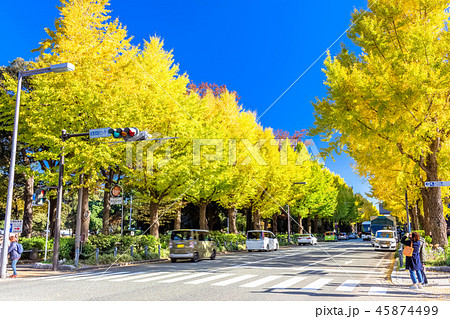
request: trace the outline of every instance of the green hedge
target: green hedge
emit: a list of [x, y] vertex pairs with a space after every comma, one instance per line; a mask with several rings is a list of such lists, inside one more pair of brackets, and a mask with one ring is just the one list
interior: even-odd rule
[[[88, 237], [88, 240], [82, 244], [80, 258], [84, 259], [88, 259], [95, 254], [96, 249], [98, 248], [100, 253], [99, 255], [112, 254], [116, 246], [119, 252], [121, 252], [129, 250], [130, 246], [134, 245], [134, 255], [144, 254], [145, 246], [148, 246], [148, 253], [151, 255], [157, 253], [160, 242], [158, 239], [150, 235], [131, 236], [109, 235], [93, 235]], [[59, 258], [68, 260], [75, 258], [75, 237], [62, 237], [60, 240]], [[41, 250], [45, 250], [45, 237], [34, 237], [30, 238], [20, 238], [20, 241], [24, 247], [24, 250], [30, 250], [34, 248]], [[53, 239], [49, 239], [48, 250], [50, 254], [53, 247]]]
[[[19, 241], [23, 246], [24, 250], [31, 250], [35, 248], [39, 250], [44, 250], [45, 248], [45, 241], [46, 241], [45, 237], [39, 237], [25, 238], [19, 237]], [[53, 239], [50, 239], [49, 238], [47, 248], [48, 246], [48, 250], [52, 250], [53, 248]]]

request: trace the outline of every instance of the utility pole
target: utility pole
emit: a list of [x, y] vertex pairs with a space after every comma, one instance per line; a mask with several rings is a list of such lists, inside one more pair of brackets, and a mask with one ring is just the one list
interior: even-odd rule
[[131, 232], [132, 217], [132, 195], [131, 195], [130, 210], [129, 225], [129, 229]]
[[291, 220], [290, 212], [290, 208], [288, 203], [287, 207], [288, 221], [288, 230], [287, 235], [288, 243], [290, 243], [290, 233], [291, 225], [290, 218]]
[[[80, 251], [81, 235], [81, 225], [82, 207], [83, 189], [80, 187], [78, 193], [78, 197], [77, 218], [76, 222], [75, 241], [75, 266], [78, 267], [78, 263]], [[80, 176], [80, 186], [85, 182], [84, 181], [84, 177], [82, 173]]]

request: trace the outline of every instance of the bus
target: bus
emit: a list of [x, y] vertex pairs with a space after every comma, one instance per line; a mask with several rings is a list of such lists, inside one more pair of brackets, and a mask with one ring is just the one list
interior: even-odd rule
[[364, 221], [366, 222], [362, 222], [361, 227], [361, 237], [364, 241], [372, 239], [371, 238], [371, 221]]

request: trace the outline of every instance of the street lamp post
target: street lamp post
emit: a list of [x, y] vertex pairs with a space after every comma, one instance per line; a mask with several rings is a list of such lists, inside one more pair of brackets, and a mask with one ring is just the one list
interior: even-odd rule
[[1, 257], [1, 265], [0, 276], [2, 279], [6, 278], [7, 259], [7, 255], [9, 240], [9, 226], [11, 218], [12, 199], [15, 168], [16, 154], [17, 144], [18, 128], [20, 108], [20, 97], [22, 81], [22, 78], [26, 76], [36, 75], [46, 73], [59, 73], [68, 71], [72, 71], [76, 68], [70, 63], [63, 63], [61, 64], [53, 65], [47, 68], [25, 71], [20, 71], [18, 75], [18, 83], [16, 96], [16, 100], [14, 120], [13, 133], [10, 165], [6, 207], [4, 233], [4, 238]]

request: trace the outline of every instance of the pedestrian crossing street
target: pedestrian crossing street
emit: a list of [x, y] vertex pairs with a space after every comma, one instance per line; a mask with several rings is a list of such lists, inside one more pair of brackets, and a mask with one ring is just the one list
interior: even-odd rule
[[371, 285], [363, 284], [360, 280], [350, 279], [346, 279], [346, 277], [317, 276], [285, 275], [273, 275], [239, 274], [232, 272], [189, 272], [183, 271], [179, 272], [161, 271], [155, 272], [117, 271], [115, 272], [89, 272], [51, 276], [28, 278], [22, 280], [31, 281], [89, 282], [115, 282], [122, 283], [126, 282], [139, 283], [169, 284], [178, 283], [193, 286], [198, 286], [204, 284], [208, 284], [215, 287], [228, 287], [271, 289], [298, 289], [299, 291], [310, 292], [325, 290], [329, 291], [333, 290], [337, 293], [355, 293], [357, 289], [359, 293], [366, 293], [370, 295], [385, 295], [389, 289], [382, 285]]

